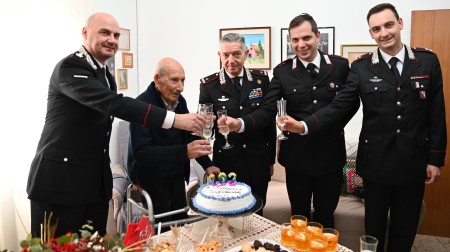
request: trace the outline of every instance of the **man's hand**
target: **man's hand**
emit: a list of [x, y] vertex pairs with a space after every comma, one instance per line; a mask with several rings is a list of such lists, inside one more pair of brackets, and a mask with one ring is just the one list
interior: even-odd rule
[[229, 116], [227, 116], [226, 120], [226, 122], [224, 117], [219, 118], [217, 122], [218, 125], [224, 124], [225, 123], [229, 126], [230, 132], [235, 132], [239, 131], [241, 127], [241, 123], [239, 120]]
[[221, 171], [219, 170], [221, 169], [215, 166], [210, 166], [212, 167], [208, 167], [205, 171], [205, 172], [207, 175], [208, 176], [213, 173], [216, 172], [220, 173]]
[[190, 159], [194, 159], [201, 156], [208, 155], [212, 153], [212, 149], [210, 143], [206, 140], [196, 140], [194, 141], [193, 141], [187, 145], [187, 150], [188, 158]]
[[[298, 121], [287, 115], [285, 121], [285, 123], [284, 130], [289, 132], [296, 133], [304, 133], [305, 131], [304, 125], [299, 121]], [[279, 128], [281, 129], [280, 126]]]
[[190, 114], [175, 114], [175, 119], [173, 127], [175, 128], [193, 132], [199, 135], [201, 135], [206, 120], [205, 116], [198, 114], [192, 113], [188, 113]]
[[428, 164], [426, 168], [427, 178], [425, 181], [425, 184], [431, 184], [436, 181], [437, 181], [440, 175], [441, 171], [441, 170], [439, 167]]

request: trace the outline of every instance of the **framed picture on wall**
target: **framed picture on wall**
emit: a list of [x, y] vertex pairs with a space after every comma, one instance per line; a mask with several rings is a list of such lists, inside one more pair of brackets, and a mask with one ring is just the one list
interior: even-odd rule
[[119, 38], [119, 50], [129, 51], [130, 49], [130, 29], [128, 29], [120, 28], [120, 32], [121, 34]]
[[125, 68], [133, 68], [133, 55], [132, 53], [122, 52], [122, 67]]
[[114, 56], [105, 61], [105, 66], [106, 64], [107, 68], [112, 76], [115, 76], [115, 58]]
[[318, 49], [324, 53], [327, 54], [335, 54], [335, 27], [318, 27], [320, 34], [320, 40], [318, 44]]
[[341, 47], [341, 55], [349, 60], [349, 62], [350, 66], [352, 62], [360, 56], [367, 53], [373, 52], [379, 47], [375, 44], [342, 44]]
[[119, 90], [128, 89], [128, 78], [127, 69], [119, 69], [117, 70], [117, 74], [118, 82], [117, 80]]
[[294, 58], [296, 54], [293, 52], [290, 40], [288, 28], [282, 28], [281, 31], [281, 61], [284, 61], [291, 58]]
[[220, 29], [219, 34], [220, 38], [224, 35], [230, 33], [238, 33], [244, 36], [246, 44], [247, 49], [249, 50], [249, 54], [244, 64], [246, 67], [256, 69], [267, 70], [271, 70], [271, 27], [252, 27], [250, 28], [228, 28]]

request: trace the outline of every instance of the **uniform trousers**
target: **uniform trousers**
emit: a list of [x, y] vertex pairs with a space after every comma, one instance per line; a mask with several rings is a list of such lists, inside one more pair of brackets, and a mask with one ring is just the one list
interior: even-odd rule
[[366, 234], [376, 237], [379, 242], [377, 248], [378, 252], [384, 251], [385, 245], [385, 238], [388, 213], [390, 218], [387, 252], [397, 252], [410, 251], [414, 241], [419, 222], [425, 186], [425, 183], [407, 186], [391, 186], [374, 182], [369, 180], [364, 180], [365, 223]]
[[57, 220], [57, 227], [55, 237], [58, 237], [67, 233], [68, 232], [78, 232], [84, 224], [88, 224], [88, 221], [92, 221], [91, 225], [93, 226], [95, 231], [98, 231], [100, 235], [106, 235], [106, 227], [108, 214], [109, 202], [106, 200], [100, 200], [92, 204], [80, 205], [67, 205], [49, 204], [42, 202], [30, 200], [31, 208], [31, 230], [33, 237], [41, 237], [41, 224], [43, 224], [45, 215], [47, 222], [51, 212], [52, 214], [51, 222], [53, 226]]
[[[302, 215], [308, 218], [309, 221], [313, 221], [321, 223], [325, 227], [334, 228], [334, 219], [333, 215], [339, 200], [343, 179], [343, 175], [341, 170], [335, 173], [318, 176], [314, 176], [306, 175], [297, 171], [290, 167], [286, 167], [286, 182], [287, 190], [291, 206], [291, 211], [292, 215]], [[311, 197], [313, 200], [314, 213], [311, 219]]]

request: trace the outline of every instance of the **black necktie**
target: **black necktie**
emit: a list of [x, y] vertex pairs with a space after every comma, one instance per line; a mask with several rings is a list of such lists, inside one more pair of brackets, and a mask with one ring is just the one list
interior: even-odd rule
[[393, 57], [389, 60], [389, 62], [391, 66], [391, 70], [395, 77], [396, 77], [397, 81], [401, 80], [400, 79], [400, 75], [399, 71], [397, 67], [397, 63], [399, 60], [397, 59], [399, 58]]
[[233, 83], [236, 88], [240, 91], [241, 89], [240, 78], [242, 77], [237, 76], [239, 77], [236, 77], [232, 78]]
[[316, 78], [318, 74], [315, 70], [315, 65], [313, 63], [309, 63], [307, 66], [307, 69], [311, 77], [314, 79]]

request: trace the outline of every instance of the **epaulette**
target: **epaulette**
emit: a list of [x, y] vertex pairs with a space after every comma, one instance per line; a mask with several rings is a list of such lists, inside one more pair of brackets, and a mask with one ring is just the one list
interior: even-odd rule
[[286, 60], [285, 60], [278, 64], [276, 67], [282, 66], [282, 65], [286, 64], [294, 59], [295, 58], [291, 58]]
[[201, 79], [200, 78], [201, 85], [204, 85], [210, 83], [218, 78], [219, 78], [219, 74], [218, 72], [208, 76]]
[[267, 72], [268, 71], [260, 70], [250, 69], [251, 74], [259, 75], [262, 76], [266, 76], [268, 75]]
[[347, 59], [343, 57], [338, 55], [331, 54], [327, 55], [331, 58], [333, 58], [345, 61]]
[[353, 64], [355, 62], [357, 62], [371, 57], [373, 53], [371, 52], [369, 53], [367, 53], [360, 56], [355, 59], [352, 63]]
[[435, 54], [436, 53], [431, 50], [432, 49], [425, 48], [414, 47], [410, 49], [414, 50], [412, 51], [419, 52], [423, 52]]

